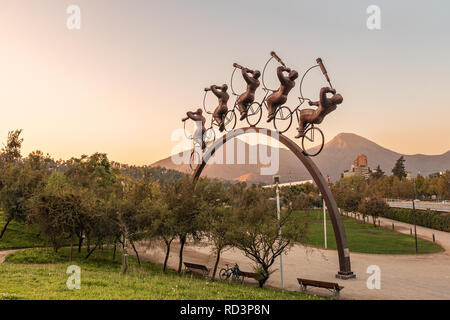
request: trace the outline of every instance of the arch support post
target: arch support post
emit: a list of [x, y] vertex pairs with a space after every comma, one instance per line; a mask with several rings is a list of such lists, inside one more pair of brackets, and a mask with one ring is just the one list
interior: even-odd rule
[[261, 133], [271, 137], [278, 136], [278, 140], [290, 150], [301, 162], [308, 171], [322, 194], [329, 212], [335, 236], [337, 247], [339, 262], [339, 269], [335, 278], [346, 279], [356, 278], [356, 275], [351, 271], [350, 252], [347, 243], [345, 229], [336, 202], [326, 181], [322, 174], [311, 158], [303, 154], [302, 150], [295, 142], [283, 135], [278, 133], [273, 135], [269, 134], [271, 130], [264, 128], [247, 127], [233, 130], [223, 136], [217, 140], [204, 152], [202, 161], [196, 168], [192, 177], [194, 181], [197, 181], [210, 158], [214, 155], [215, 151], [222, 147], [228, 141], [240, 135], [247, 133]]

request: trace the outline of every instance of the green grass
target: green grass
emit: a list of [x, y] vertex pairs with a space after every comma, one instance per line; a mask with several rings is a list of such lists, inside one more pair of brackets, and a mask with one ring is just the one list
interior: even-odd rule
[[[112, 261], [112, 253], [111, 249], [98, 250], [87, 260], [83, 259], [86, 253], [84, 249], [80, 256], [74, 249], [74, 262], [67, 263], [68, 249], [62, 249], [56, 254], [48, 247], [38, 249], [28, 249], [16, 252], [7, 257], [5, 263], [0, 265], [0, 299], [127, 299], [225, 299], [290, 299], [299, 300], [324, 299], [316, 296], [269, 288], [261, 289], [253, 285], [243, 285], [197, 278], [188, 276], [179, 276], [172, 270], [163, 275], [161, 266], [145, 262], [139, 268], [135, 259], [130, 256], [130, 269], [126, 275], [121, 275], [121, 257], [119, 252], [116, 261]], [[67, 277], [66, 270], [71, 263], [81, 267], [81, 290], [69, 290], [66, 286]]]
[[[379, 227], [375, 227], [370, 223], [355, 220], [346, 216], [342, 216], [347, 238], [348, 245], [351, 252], [369, 253], [378, 254], [415, 254], [415, 238], [387, 228]], [[301, 221], [307, 221], [308, 225], [307, 238], [304, 244], [324, 248], [323, 212], [320, 210], [307, 210], [294, 212], [295, 217]], [[441, 252], [442, 248], [438, 245], [432, 242], [418, 238], [418, 249], [419, 253], [432, 253]], [[329, 249], [336, 249], [336, 243], [330, 218], [327, 212], [327, 243]]]
[[[21, 248], [38, 247], [48, 246], [48, 243], [43, 239], [37, 236], [37, 233], [32, 230], [22, 222], [17, 222], [13, 220], [8, 226], [4, 235], [0, 240], [0, 250], [7, 249]], [[6, 223], [5, 214], [0, 211], [0, 231]]]

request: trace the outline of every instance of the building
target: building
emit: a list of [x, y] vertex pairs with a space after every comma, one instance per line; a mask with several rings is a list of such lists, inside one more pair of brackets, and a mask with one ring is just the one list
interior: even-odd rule
[[368, 166], [367, 157], [367, 156], [363, 154], [359, 154], [353, 162], [350, 168], [350, 170], [345, 170], [341, 175], [341, 177], [346, 177], [356, 175], [361, 175], [365, 177], [365, 179], [368, 179], [372, 171], [371, 170]]

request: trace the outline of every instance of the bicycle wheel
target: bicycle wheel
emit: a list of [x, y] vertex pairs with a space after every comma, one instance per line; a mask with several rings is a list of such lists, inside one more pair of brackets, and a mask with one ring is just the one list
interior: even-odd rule
[[195, 150], [194, 149], [191, 153], [189, 164], [192, 171], [193, 170], [197, 167], [197, 165], [201, 163], [201, 158], [199, 153]]
[[318, 155], [322, 150], [324, 146], [324, 137], [323, 133], [319, 128], [312, 126], [310, 128], [306, 130], [304, 135], [302, 138], [302, 146], [303, 152], [304, 154], [312, 157]]
[[229, 132], [235, 128], [236, 124], [236, 115], [233, 108], [233, 110], [229, 110], [226, 114], [223, 121], [224, 121], [225, 131], [228, 132]]
[[247, 111], [247, 115], [246, 119], [248, 124], [253, 127], [257, 125], [261, 119], [262, 115], [262, 108], [260, 104], [256, 102], [254, 102], [248, 107]]
[[184, 131], [186, 138], [191, 140], [193, 139], [193, 135], [194, 129], [192, 124], [188, 125], [188, 128], [186, 124], [188, 122], [186, 121], [183, 122], [184, 130]]
[[219, 273], [219, 278], [222, 280], [226, 280], [228, 277], [228, 273], [226, 269], [224, 268], [222, 268]]
[[210, 144], [208, 143], [214, 142], [216, 137], [214, 129], [212, 127], [208, 129], [207, 129], [203, 135], [203, 140], [205, 143], [206, 144]]
[[275, 114], [274, 123], [274, 125], [275, 129], [282, 133], [286, 132], [290, 127], [292, 123], [292, 114], [290, 109], [286, 106], [283, 106], [277, 110]]

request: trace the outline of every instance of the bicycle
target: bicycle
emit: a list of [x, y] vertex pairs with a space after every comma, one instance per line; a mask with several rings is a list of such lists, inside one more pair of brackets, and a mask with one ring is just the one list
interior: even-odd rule
[[[233, 109], [226, 111], [228, 112], [224, 115], [222, 120], [224, 124], [225, 130], [227, 132], [229, 132], [235, 128], [236, 124], [236, 115], [234, 111], [234, 106]], [[208, 111], [206, 107], [206, 100], [207, 94], [212, 90], [209, 88], [205, 88], [205, 92], [203, 100], [203, 107], [206, 113], [210, 115], [213, 115], [213, 112]], [[210, 127], [206, 130], [212, 130], [214, 131], [213, 127], [216, 126], [220, 127], [219, 126], [219, 125], [215, 120], [213, 116], [212, 116]], [[215, 140], [215, 135], [214, 138]]]
[[[186, 128], [186, 121], [182, 121], [184, 122], [184, 131], [186, 138], [192, 140], [193, 144], [193, 147], [190, 156], [189, 164], [192, 171], [194, 169], [196, 165], [201, 163], [202, 158], [199, 151], [197, 150], [203, 150], [203, 145], [200, 145], [199, 139], [195, 139], [194, 134], [189, 134], [187, 129]], [[215, 140], [215, 134], [214, 130], [211, 130], [207, 129], [202, 135], [202, 139], [203, 141], [205, 146], [208, 146], [207, 145]]]
[[242, 283], [244, 279], [239, 270], [239, 267], [236, 263], [235, 266], [233, 268], [229, 268], [229, 266], [230, 265], [226, 264], [226, 268], [222, 268], [219, 273], [219, 276], [221, 280], [228, 280], [231, 276], [231, 281], [234, 282]]
[[[300, 92], [299, 103], [291, 112], [290, 107], [284, 106], [278, 109], [274, 121], [274, 127], [282, 133], [286, 132], [290, 127], [292, 123], [292, 116], [295, 112], [298, 123], [300, 120], [300, 107], [307, 101], [312, 101], [312, 100], [303, 96], [302, 88], [304, 79], [309, 72], [315, 68], [320, 67], [322, 72], [330, 86], [332, 88], [331, 82], [321, 58], [318, 58], [315, 65], [306, 70], [301, 79], [299, 88]], [[302, 148], [304, 154], [312, 157], [318, 155], [322, 150], [324, 146], [324, 135], [322, 131], [313, 124], [308, 123], [304, 129], [304, 134], [302, 137]], [[311, 152], [311, 150], [315, 150], [315, 152]], [[279, 129], [280, 126], [283, 129]], [[318, 139], [314, 138], [318, 136]], [[310, 152], [306, 151], [310, 149]]]

